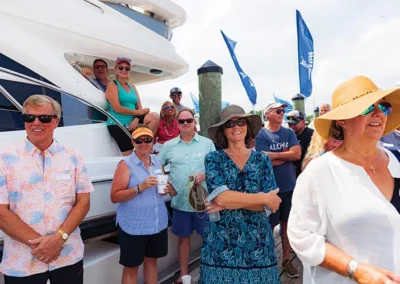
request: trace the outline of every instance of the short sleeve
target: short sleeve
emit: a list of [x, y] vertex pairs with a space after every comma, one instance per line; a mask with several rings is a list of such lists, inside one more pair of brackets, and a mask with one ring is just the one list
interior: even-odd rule
[[221, 160], [221, 154], [215, 151], [206, 155], [205, 160], [206, 180], [208, 192], [211, 193], [207, 199], [209, 201], [213, 200], [216, 197], [221, 193], [227, 190], [229, 190], [226, 184], [226, 182], [223, 176], [223, 169], [221, 166], [222, 161]]
[[293, 147], [294, 146], [299, 145], [299, 143], [294, 131], [292, 129], [288, 129], [289, 131], [289, 148]]
[[289, 217], [288, 224], [288, 235], [291, 246], [296, 254], [305, 265], [312, 266], [317, 266], [322, 263], [325, 257], [325, 248], [327, 221], [325, 210], [325, 206], [321, 197], [321, 190], [312, 175], [316, 173], [316, 168], [310, 166], [300, 175], [293, 193], [292, 202], [292, 206]]
[[162, 167], [163, 167], [169, 163], [168, 159], [167, 158], [168, 148], [169, 148], [167, 143], [166, 143], [162, 146], [164, 147], [161, 147], [159, 155], [159, 159]]
[[216, 149], [214, 144], [210, 139], [210, 152], [216, 151]]
[[75, 153], [77, 162], [76, 175], [76, 192], [77, 194], [84, 193], [89, 193], [95, 190], [89, 176], [87, 167], [86, 166], [82, 156], [76, 152]]
[[263, 134], [263, 130], [262, 129], [256, 137], [255, 140], [255, 147], [256, 151], [269, 151], [266, 148], [267, 144], [265, 140], [265, 138]]
[[9, 204], [9, 199], [8, 186], [7, 182], [5, 165], [0, 160], [0, 204]]
[[260, 167], [261, 184], [261, 188], [260, 192], [266, 193], [277, 188], [277, 186], [273, 170], [273, 167], [270, 159], [268, 155], [264, 153], [259, 153], [260, 155], [261, 163], [259, 163]]

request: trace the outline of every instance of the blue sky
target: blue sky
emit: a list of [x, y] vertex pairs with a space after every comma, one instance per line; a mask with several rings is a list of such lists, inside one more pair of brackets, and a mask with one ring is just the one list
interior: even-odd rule
[[314, 106], [331, 101], [331, 95], [335, 87], [345, 80], [357, 75], [369, 76], [380, 87], [391, 87], [400, 80], [400, 15], [400, 0], [375, 1], [369, 0], [305, 0], [301, 1], [289, 0], [280, 2], [267, 0], [204, 0], [200, 1], [174, 0], [187, 11], [187, 22], [175, 30], [172, 40], [177, 52], [187, 61], [190, 67], [189, 72], [179, 78], [139, 87], [143, 105], [157, 112], [161, 101], [168, 98], [170, 87], [179, 86], [183, 91], [182, 104], [192, 107], [189, 91], [198, 96], [198, 84], [197, 69], [209, 59], [224, 68], [222, 87], [222, 100], [243, 106], [247, 111], [251, 110], [251, 106], [229, 54], [220, 32], [220, 28], [232, 39], [238, 42], [235, 51], [242, 68], [253, 81], [257, 89], [258, 97], [256, 109], [263, 109], [267, 103], [273, 100], [272, 94], [288, 100], [299, 91], [295, 10], [300, 11], [314, 38], [315, 60], [313, 75], [313, 94], [306, 102], [306, 112], [311, 113]]

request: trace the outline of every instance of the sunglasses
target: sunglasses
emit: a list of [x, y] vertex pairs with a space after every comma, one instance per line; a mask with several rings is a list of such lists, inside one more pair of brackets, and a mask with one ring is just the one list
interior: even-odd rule
[[291, 120], [299, 122], [301, 120], [297, 117], [291, 116], [289, 116], [288, 115], [287, 120]]
[[178, 119], [178, 123], [180, 124], [184, 124], [185, 122], [189, 124], [193, 122], [195, 120], [192, 118], [188, 118], [190, 119]]
[[174, 93], [170, 95], [171, 97], [182, 96], [182, 94], [180, 93]]
[[174, 109], [174, 106], [172, 105], [168, 106], [164, 106], [163, 109], [164, 110]]
[[104, 65], [97, 65], [93, 67], [95, 68], [93, 69], [105, 69], [108, 67]]
[[282, 109], [277, 109], [276, 112], [278, 114], [280, 114], [284, 112], [284, 110]]
[[57, 118], [57, 116], [55, 115], [39, 115], [27, 114], [23, 114], [22, 117], [23, 117], [23, 121], [27, 123], [31, 123], [35, 121], [36, 118], [38, 118], [41, 123], [50, 123], [52, 120], [52, 118]]
[[368, 115], [374, 111], [376, 107], [381, 111], [382, 111], [385, 116], [387, 116], [391, 113], [392, 109], [392, 107], [390, 103], [388, 102], [380, 102], [382, 103], [378, 103], [375, 107], [375, 105], [372, 105], [365, 110], [361, 113], [361, 116], [365, 116]]
[[129, 66], [118, 66], [118, 68], [117, 66], [118, 70], [123, 71], [125, 68], [125, 71], [130, 71], [131, 69], [131, 67]]
[[235, 121], [231, 120], [224, 124], [224, 127], [227, 128], [232, 128], [236, 125], [242, 127], [240, 126], [244, 126], [247, 125], [247, 121], [244, 119], [240, 119], [242, 120], [237, 120]]
[[140, 138], [134, 139], [135, 144], [142, 144], [144, 142], [147, 144], [151, 143], [153, 140], [153, 138], [149, 137], [151, 138]]

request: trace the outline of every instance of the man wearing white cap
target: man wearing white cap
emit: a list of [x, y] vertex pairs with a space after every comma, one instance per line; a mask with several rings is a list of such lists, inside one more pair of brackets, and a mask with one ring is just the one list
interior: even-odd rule
[[287, 225], [291, 204], [292, 195], [296, 181], [296, 170], [293, 161], [299, 160], [301, 156], [301, 150], [296, 135], [292, 129], [281, 126], [284, 115], [284, 110], [288, 105], [274, 102], [267, 105], [264, 111], [267, 122], [256, 137], [256, 150], [265, 152], [270, 158], [272, 162], [275, 178], [278, 186], [280, 190], [278, 196], [281, 198], [282, 202], [278, 211], [270, 216], [271, 226], [274, 227], [280, 223], [281, 227], [281, 233], [283, 253], [283, 260], [282, 265], [285, 269], [288, 276], [292, 278], [299, 276], [299, 272], [293, 266], [290, 260], [290, 245], [287, 234]]
[[183, 105], [180, 103], [182, 96], [182, 92], [180, 88], [178, 87], [173, 87], [170, 91], [170, 97], [172, 101], [176, 108], [177, 108], [178, 112], [187, 107]]

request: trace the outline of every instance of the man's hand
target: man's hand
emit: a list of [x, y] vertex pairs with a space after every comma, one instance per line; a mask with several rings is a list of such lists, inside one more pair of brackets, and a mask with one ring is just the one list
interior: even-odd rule
[[42, 236], [38, 238], [33, 240], [29, 240], [29, 243], [37, 246], [32, 250], [31, 254], [38, 259], [46, 263], [50, 263], [58, 258], [61, 252], [64, 242], [60, 234], [56, 233], [56, 234], [46, 236]]
[[263, 152], [267, 154], [268, 154], [268, 155], [271, 160], [272, 161], [278, 159], [278, 156], [279, 152]]
[[191, 175], [195, 178], [195, 184], [201, 184], [205, 179], [205, 175], [204, 173], [202, 174], [195, 174]]

